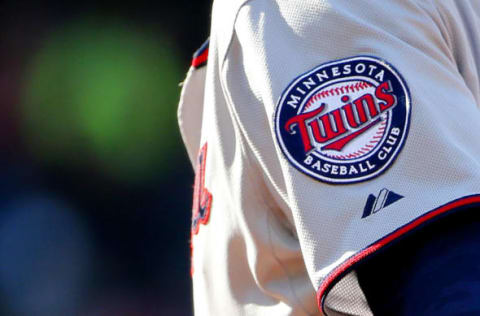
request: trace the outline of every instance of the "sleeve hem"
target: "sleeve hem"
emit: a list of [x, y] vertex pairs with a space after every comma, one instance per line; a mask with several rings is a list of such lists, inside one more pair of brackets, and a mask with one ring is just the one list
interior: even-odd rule
[[420, 229], [438, 219], [446, 215], [463, 210], [474, 205], [480, 206], [480, 194], [476, 194], [459, 198], [426, 213], [394, 231], [388, 235], [378, 240], [350, 257], [328, 274], [320, 284], [317, 294], [317, 302], [319, 310], [325, 315], [327, 315], [325, 307], [325, 300], [329, 292], [341, 278], [354, 269], [358, 263], [373, 255], [379, 250], [392, 244], [408, 234]]

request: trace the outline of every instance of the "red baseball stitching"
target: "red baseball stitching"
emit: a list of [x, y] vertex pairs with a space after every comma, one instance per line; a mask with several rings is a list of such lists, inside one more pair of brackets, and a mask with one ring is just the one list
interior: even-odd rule
[[353, 92], [357, 92], [373, 86], [369, 83], [365, 82], [358, 82], [355, 84], [351, 84], [329, 89], [330, 90], [324, 90], [318, 93], [311, 98], [307, 103], [304, 108], [304, 110], [306, 110], [314, 103], [326, 97], [337, 95], [342, 95], [346, 93]]
[[370, 140], [369, 143], [355, 152], [351, 153], [347, 155], [326, 155], [329, 157], [342, 160], [347, 159], [356, 158], [364, 154], [369, 152], [380, 140], [383, 136], [383, 133], [386, 127], [387, 120], [383, 120], [380, 124], [381, 124], [378, 130], [373, 138], [375, 140]]

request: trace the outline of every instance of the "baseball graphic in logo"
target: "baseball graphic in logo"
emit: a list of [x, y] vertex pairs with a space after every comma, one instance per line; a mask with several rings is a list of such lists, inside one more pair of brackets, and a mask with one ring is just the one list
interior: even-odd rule
[[392, 164], [400, 151], [408, 135], [411, 102], [407, 85], [396, 69], [385, 61], [371, 56], [357, 56], [350, 58], [336, 61], [321, 65], [295, 79], [282, 94], [275, 112], [275, 132], [278, 143], [287, 159], [300, 171], [320, 181], [335, 184], [344, 184], [364, 181], [380, 175]]

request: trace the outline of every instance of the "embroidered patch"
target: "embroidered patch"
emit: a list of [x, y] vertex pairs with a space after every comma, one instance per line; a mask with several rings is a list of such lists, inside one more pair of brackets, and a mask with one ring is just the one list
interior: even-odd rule
[[324, 64], [300, 76], [291, 83], [283, 93], [276, 108], [275, 119], [275, 135], [285, 157], [300, 171], [320, 181], [335, 184], [343, 184], [364, 181], [380, 175], [392, 164], [400, 151], [408, 134], [411, 103], [408, 88], [402, 77], [393, 66], [382, 60], [368, 56], [358, 56]]

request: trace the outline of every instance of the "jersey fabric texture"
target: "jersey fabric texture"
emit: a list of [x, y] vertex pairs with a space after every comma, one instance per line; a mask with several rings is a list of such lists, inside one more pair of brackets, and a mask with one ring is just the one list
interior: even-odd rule
[[458, 1], [398, 0], [383, 1], [319, 0], [312, 1], [216, 0], [213, 4], [210, 40], [207, 66], [191, 68], [184, 83], [178, 112], [180, 129], [191, 161], [197, 171], [194, 205], [195, 226], [192, 230], [192, 270], [195, 315], [373, 315], [359, 284], [355, 269], [357, 265], [411, 232], [421, 229], [439, 216], [446, 216], [465, 206], [480, 202], [480, 41], [480, 1]]

